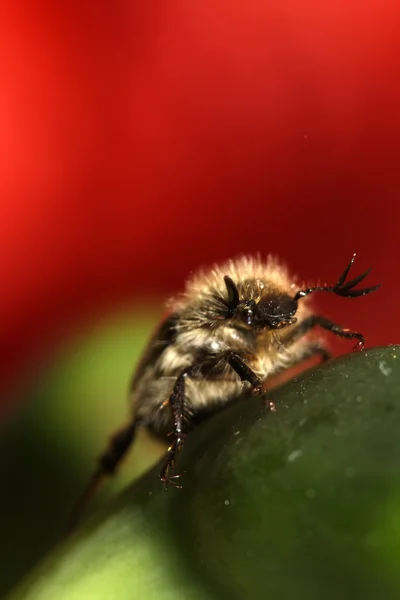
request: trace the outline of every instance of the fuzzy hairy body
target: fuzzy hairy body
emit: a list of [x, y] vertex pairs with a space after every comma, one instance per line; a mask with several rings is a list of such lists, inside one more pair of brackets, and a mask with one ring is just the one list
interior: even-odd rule
[[[265, 262], [244, 257], [236, 261], [230, 261], [207, 272], [201, 272], [188, 281], [184, 295], [170, 302], [171, 312], [150, 342], [133, 380], [131, 388], [131, 406], [134, 418], [157, 435], [164, 437], [171, 429], [172, 417], [167, 402], [178, 376], [187, 369], [196, 367], [186, 381], [185, 398], [185, 409], [189, 415], [213, 411], [216, 407], [228, 402], [241, 391], [243, 384], [238, 375], [223, 358], [230, 351], [237, 353], [262, 382], [272, 375], [300, 361], [306, 356], [310, 343], [310, 337], [306, 336], [291, 343], [286, 342], [296, 324], [280, 329], [256, 329], [234, 318], [226, 318], [227, 290], [223, 279], [227, 275], [234, 280], [240, 295], [251, 301], [258, 302], [261, 297], [267, 295], [293, 294], [298, 286], [283, 266], [271, 257]], [[298, 323], [310, 314], [308, 299], [299, 306], [297, 313]]]
[[347, 298], [365, 296], [378, 289], [379, 285], [359, 288], [359, 284], [368, 276], [370, 269], [350, 280], [348, 275], [355, 259], [355, 253], [335, 284], [301, 288], [298, 283], [274, 257], [270, 257], [264, 262], [259, 258], [240, 258], [197, 274], [187, 282], [185, 293], [170, 302], [170, 312], [151, 339], [133, 378], [130, 391], [131, 413], [130, 422], [115, 433], [98, 461], [98, 465], [73, 515], [72, 523], [76, 523], [86, 505], [97, 489], [104, 477], [114, 474], [134, 440], [138, 427], [144, 427], [162, 439], [170, 435], [166, 461], [160, 472], [160, 481], [166, 486], [182, 487], [178, 482], [181, 476], [176, 470], [177, 461], [190, 427], [236, 397], [244, 385], [249, 385], [255, 394], [263, 391], [263, 382], [273, 375], [312, 356], [318, 355], [323, 362], [331, 357], [320, 337], [314, 334], [316, 327], [347, 340], [357, 340], [354, 350], [362, 350], [366, 341], [363, 334], [340, 326], [322, 315], [313, 314], [309, 305], [309, 294], [324, 292]]

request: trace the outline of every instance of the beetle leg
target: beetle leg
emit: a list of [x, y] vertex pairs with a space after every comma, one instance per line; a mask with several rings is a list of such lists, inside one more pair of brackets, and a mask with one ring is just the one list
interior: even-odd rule
[[177, 456], [182, 447], [186, 437], [185, 424], [185, 381], [191, 370], [187, 370], [178, 376], [168, 402], [171, 408], [173, 419], [174, 428], [172, 433], [175, 438], [168, 449], [168, 457], [160, 473], [160, 478], [166, 487], [169, 483], [179, 488], [182, 487], [174, 481], [181, 476], [177, 475], [170, 476], [169, 473], [175, 466]]
[[303, 321], [286, 336], [282, 338], [282, 344], [293, 343], [302, 337], [314, 327], [318, 326], [340, 337], [348, 339], [358, 339], [358, 342], [352, 350], [362, 350], [365, 344], [365, 339], [363, 334], [346, 329], [339, 325], [322, 316], [316, 315], [311, 315]]
[[262, 393], [262, 383], [255, 373], [253, 372], [239, 355], [229, 350], [225, 355], [225, 359], [227, 362], [240, 378], [242, 382], [246, 381], [250, 383], [253, 389], [254, 393]]
[[98, 468], [93, 474], [91, 478], [72, 513], [70, 518], [68, 531], [73, 530], [80, 521], [87, 506], [99, 489], [105, 477], [113, 475], [122, 460], [126, 454], [133, 441], [138, 423], [136, 419], [127, 426], [119, 430], [112, 436], [108, 447], [98, 460]]

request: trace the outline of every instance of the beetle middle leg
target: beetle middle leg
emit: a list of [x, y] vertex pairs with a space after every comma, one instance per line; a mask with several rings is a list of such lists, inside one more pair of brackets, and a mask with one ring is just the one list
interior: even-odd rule
[[315, 327], [318, 326], [340, 337], [347, 339], [357, 339], [358, 341], [353, 350], [362, 350], [365, 344], [365, 339], [363, 334], [346, 329], [322, 316], [316, 315], [311, 315], [294, 328], [288, 335], [282, 338], [282, 343], [293, 343], [302, 337], [308, 332]]
[[237, 374], [243, 382], [245, 381], [249, 382], [253, 389], [254, 393], [262, 393], [262, 382], [244, 361], [241, 356], [231, 351], [227, 351], [223, 356], [217, 356], [210, 360], [206, 361], [200, 366], [194, 366], [187, 369], [179, 375], [175, 383], [172, 393], [166, 403], [170, 405], [173, 417], [174, 428], [172, 433], [175, 438], [168, 449], [168, 457], [160, 473], [160, 479], [167, 486], [170, 484], [178, 488], [183, 487], [175, 481], [182, 476], [179, 474], [170, 475], [171, 469], [174, 469], [178, 453], [182, 448], [185, 439], [187, 435], [188, 413], [185, 403], [185, 382], [188, 377], [195, 376], [196, 370], [200, 370], [205, 374], [212, 369], [223, 359]]
[[172, 411], [174, 428], [172, 433], [175, 438], [168, 449], [168, 457], [160, 473], [160, 479], [167, 487], [169, 483], [175, 487], [182, 488], [175, 480], [181, 477], [179, 474], [169, 475], [170, 470], [175, 467], [176, 459], [179, 452], [183, 445], [186, 436], [185, 425], [185, 381], [191, 370], [187, 370], [178, 376], [171, 394], [167, 402], [170, 406]]

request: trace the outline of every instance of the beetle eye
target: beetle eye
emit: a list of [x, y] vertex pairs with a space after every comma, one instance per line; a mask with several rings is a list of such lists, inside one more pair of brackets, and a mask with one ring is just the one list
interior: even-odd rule
[[283, 321], [291, 319], [297, 311], [297, 301], [288, 295], [286, 294], [281, 294], [277, 295], [272, 295], [263, 299], [258, 303], [257, 308], [258, 317], [263, 320], [275, 322], [275, 324], [279, 321]]

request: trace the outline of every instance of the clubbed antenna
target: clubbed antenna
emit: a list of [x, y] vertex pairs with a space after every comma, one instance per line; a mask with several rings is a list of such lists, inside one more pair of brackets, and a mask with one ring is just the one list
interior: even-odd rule
[[224, 279], [225, 283], [228, 293], [228, 306], [230, 310], [235, 310], [237, 307], [239, 303], [239, 295], [238, 290], [235, 284], [232, 279], [228, 276], [225, 276]]
[[371, 270], [370, 268], [362, 274], [358, 276], [346, 283], [345, 282], [349, 272], [357, 254], [353, 254], [352, 258], [334, 286], [322, 286], [312, 287], [305, 290], [301, 290], [296, 294], [294, 298], [296, 301], [312, 293], [321, 291], [333, 293], [339, 296], [350, 298], [364, 296], [378, 289], [381, 285], [377, 285], [366, 288], [354, 289], [359, 283], [367, 277]]

